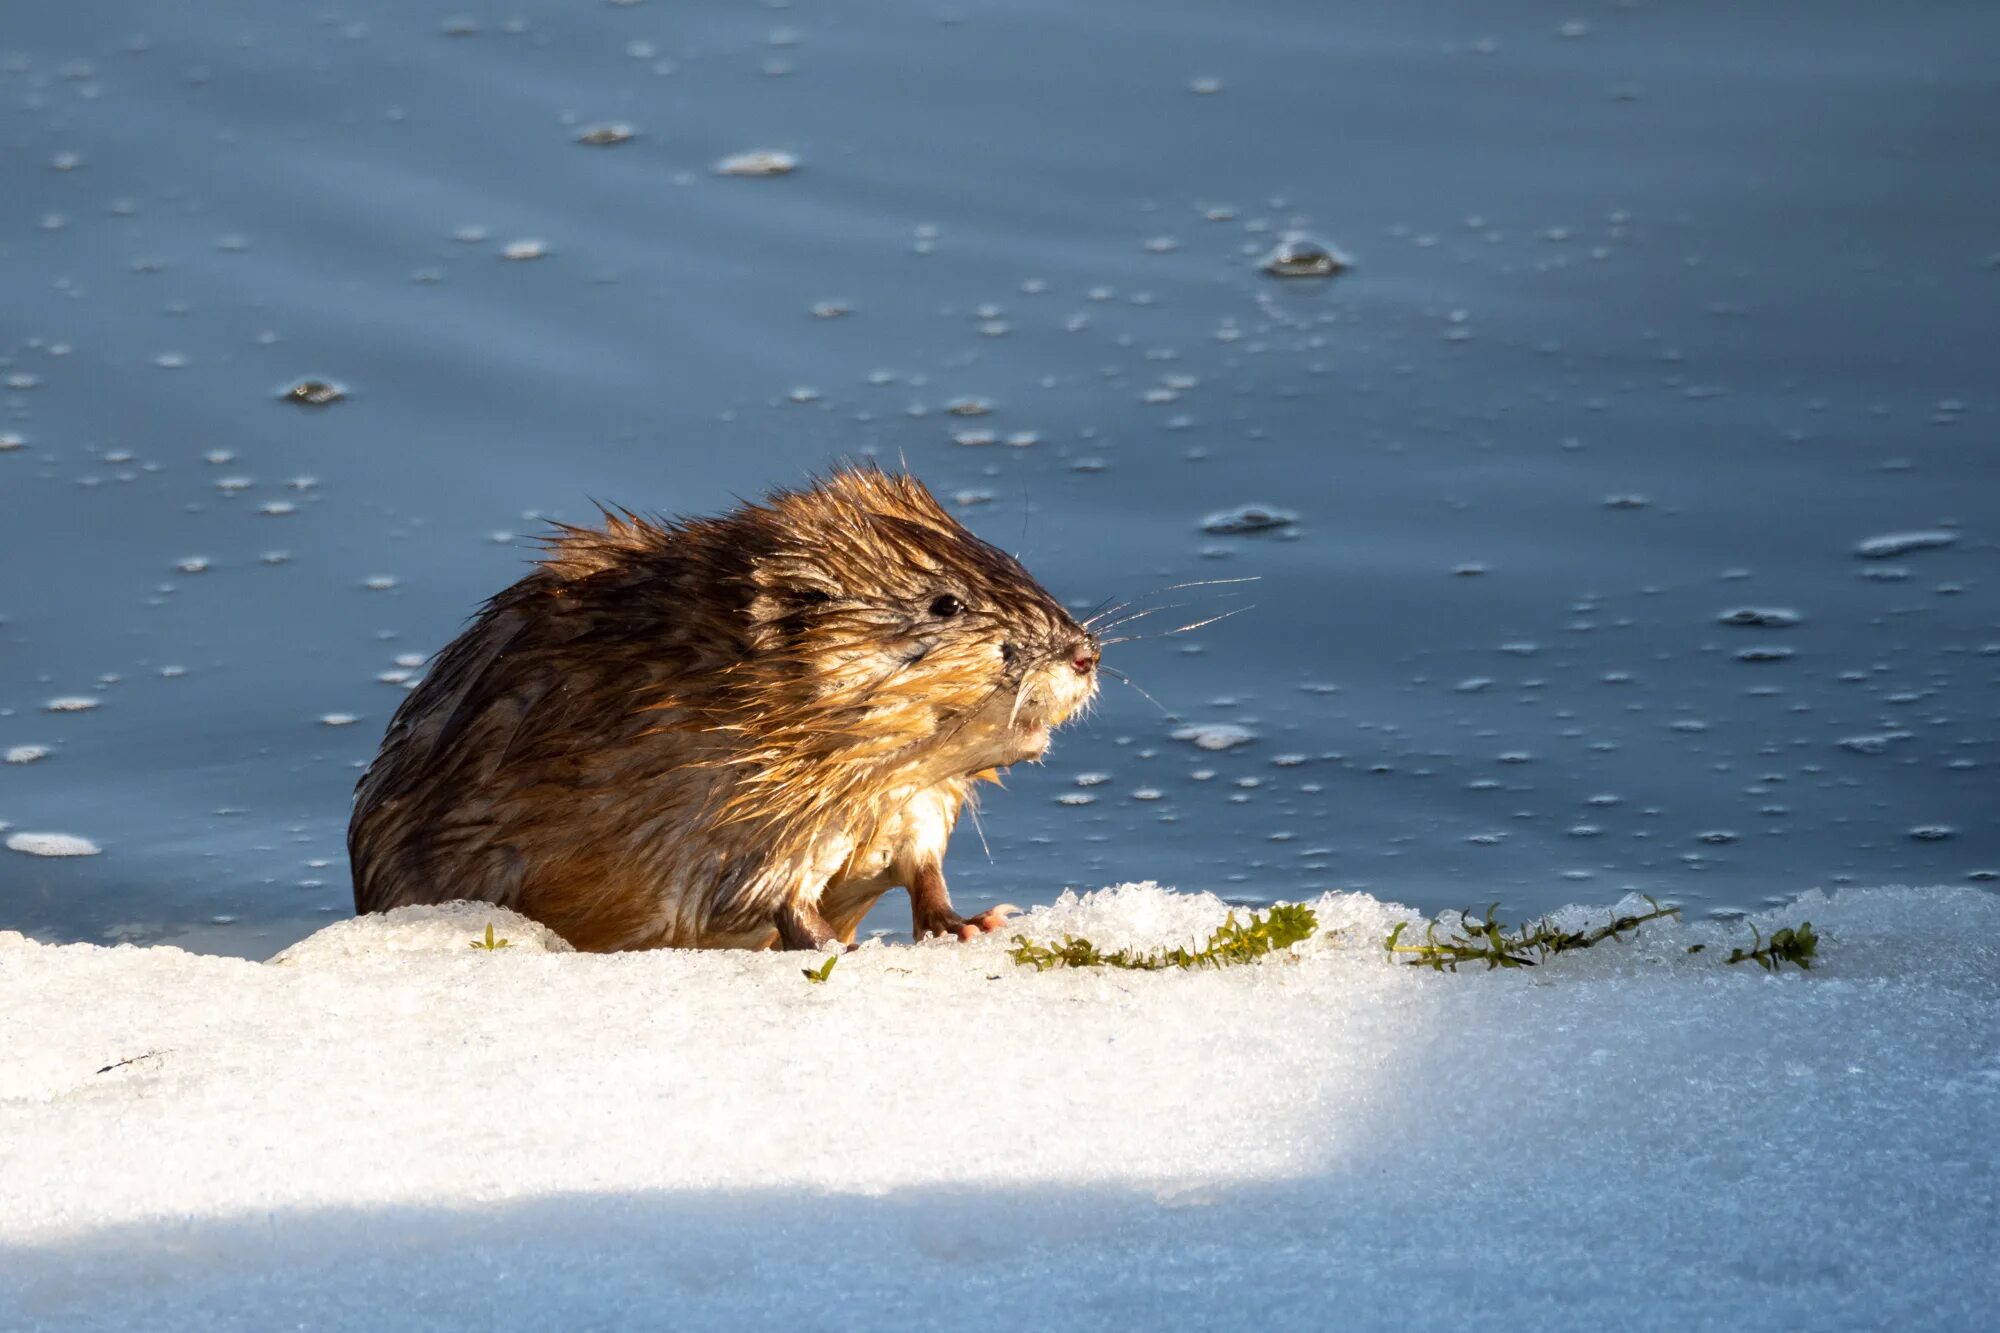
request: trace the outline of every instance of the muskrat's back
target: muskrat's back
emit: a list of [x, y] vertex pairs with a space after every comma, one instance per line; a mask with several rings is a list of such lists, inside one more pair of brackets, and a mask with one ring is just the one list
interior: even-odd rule
[[500, 903], [546, 923], [579, 948], [819, 946], [852, 936], [861, 916], [890, 887], [910, 888], [915, 932], [967, 935], [998, 926], [1006, 908], [963, 919], [952, 910], [940, 866], [953, 825], [978, 776], [1046, 752], [1050, 733], [1095, 691], [1098, 644], [1014, 559], [966, 531], [914, 478], [858, 468], [719, 517], [660, 523], [608, 512], [602, 529], [561, 527], [535, 571], [491, 599], [402, 704], [359, 787], [349, 835], [357, 911], [468, 898]]

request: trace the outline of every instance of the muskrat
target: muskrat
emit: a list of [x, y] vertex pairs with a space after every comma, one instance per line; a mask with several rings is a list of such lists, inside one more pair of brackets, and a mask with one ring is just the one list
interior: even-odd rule
[[781, 490], [718, 517], [657, 521], [606, 509], [601, 527], [557, 525], [535, 570], [489, 600], [396, 711], [377, 757], [359, 782], [348, 838], [357, 912], [461, 899], [492, 901], [543, 922], [581, 950], [669, 947], [819, 948], [852, 938], [863, 915], [892, 886], [910, 891], [914, 935], [970, 937], [1001, 927], [1011, 906], [966, 917], [954, 912], [941, 868], [948, 838], [978, 779], [1047, 752], [1051, 731], [1092, 699], [1100, 645], [1013, 557], [967, 531], [916, 478], [868, 467], [842, 469], [804, 490]]

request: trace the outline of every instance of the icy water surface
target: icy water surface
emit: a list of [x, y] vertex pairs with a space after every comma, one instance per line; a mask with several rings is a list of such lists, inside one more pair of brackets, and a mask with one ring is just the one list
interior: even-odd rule
[[1061, 889], [1149, 877], [1254, 902], [1351, 886], [1430, 908], [1496, 899], [1515, 913], [1644, 890], [1709, 913], [1848, 882], [1992, 880], [2000, 626], [1993, 593], [2000, 496], [1993, 442], [2000, 276], [2000, 100], [1990, 76], [2000, 17], [1989, 5], [1192, 3], [269, 5], [17, 7], [0, 39], [0, 842], [0, 924], [60, 939], [160, 939], [261, 956], [347, 909], [347, 796], [403, 689], [480, 598], [517, 576], [541, 517], [587, 518], [590, 500], [699, 513], [854, 455], [900, 459], [1078, 605], [1192, 579], [1260, 576], [1248, 597], [1213, 588], [1147, 626], [1255, 606], [1197, 634], [1118, 645], [1109, 656], [1175, 716], [1122, 689], [985, 806], [990, 862], [966, 828], [949, 867], [961, 901], [1047, 902]]

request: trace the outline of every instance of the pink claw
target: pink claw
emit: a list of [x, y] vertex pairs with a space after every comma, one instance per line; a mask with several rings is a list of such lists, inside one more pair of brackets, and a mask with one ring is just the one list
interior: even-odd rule
[[959, 936], [961, 940], [970, 940], [979, 934], [996, 932], [1004, 927], [1010, 916], [1017, 914], [1022, 910], [1014, 904], [1003, 904], [994, 907], [976, 917], [967, 919], [960, 929]]

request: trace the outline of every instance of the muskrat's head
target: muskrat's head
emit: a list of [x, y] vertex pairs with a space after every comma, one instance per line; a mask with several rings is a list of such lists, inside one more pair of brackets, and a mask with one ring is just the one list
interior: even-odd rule
[[858, 467], [839, 471], [808, 490], [780, 492], [721, 521], [745, 526], [751, 588], [744, 700], [755, 713], [763, 700], [781, 728], [810, 727], [843, 748], [843, 758], [907, 763], [929, 780], [966, 775], [1043, 756], [1053, 730], [1089, 702], [1096, 689], [1100, 644], [1011, 556], [966, 530], [914, 477]]

